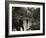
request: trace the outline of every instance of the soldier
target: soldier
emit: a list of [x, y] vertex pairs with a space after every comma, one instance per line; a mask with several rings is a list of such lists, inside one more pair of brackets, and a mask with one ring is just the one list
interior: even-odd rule
[[23, 29], [21, 30], [24, 30], [23, 24], [23, 20], [19, 19], [19, 27]]

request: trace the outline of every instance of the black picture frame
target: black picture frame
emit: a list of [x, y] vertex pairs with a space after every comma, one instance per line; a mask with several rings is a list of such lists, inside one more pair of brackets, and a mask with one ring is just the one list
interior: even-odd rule
[[[45, 3], [39, 2], [30, 2], [18, 1], [5, 1], [5, 37], [19, 37], [30, 36], [36, 36], [45, 35]], [[39, 5], [43, 5], [43, 33], [32, 34], [28, 34], [16, 35], [9, 35], [9, 29], [8, 25], [9, 27], [8, 21], [9, 23], [8, 19], [9, 21], [9, 5], [10, 3], [13, 4], [17, 3], [22, 4], [27, 4], [31, 5], [29, 4]]]

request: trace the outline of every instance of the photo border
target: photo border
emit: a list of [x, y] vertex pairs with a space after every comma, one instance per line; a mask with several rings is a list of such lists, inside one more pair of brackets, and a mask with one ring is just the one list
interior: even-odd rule
[[[37, 2], [30, 2], [18, 1], [5, 1], [5, 37], [18, 37], [29, 36], [36, 36], [45, 35], [45, 3]], [[15, 4], [15, 3], [24, 4], [30, 4], [28, 5], [32, 4], [36, 5], [35, 4], [39, 5], [43, 5], [43, 33], [32, 34], [28, 34], [16, 35], [9, 35], [9, 30], [7, 29], [9, 29], [8, 25], [9, 27], [8, 21], [9, 23], [8, 19], [9, 21], [9, 5], [10, 3]]]

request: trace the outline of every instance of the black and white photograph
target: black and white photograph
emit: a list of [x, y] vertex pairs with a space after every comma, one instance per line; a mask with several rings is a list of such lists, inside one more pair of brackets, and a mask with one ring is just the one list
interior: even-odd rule
[[30, 7], [12, 7], [12, 31], [25, 31], [36, 30], [40, 30], [40, 8]]
[[8, 26], [7, 24], [6, 29], [7, 30], [9, 30], [7, 32], [9, 37], [10, 36], [18, 36], [16, 35], [20, 36], [24, 36], [25, 34], [25, 36], [30, 35], [28, 36], [32, 35], [30, 36], [37, 35], [44, 35], [44, 12], [43, 14], [44, 10], [44, 3], [40, 3], [30, 2], [31, 3], [27, 2], [23, 3], [25, 2], [18, 2], [14, 3], [16, 2], [12, 3], [14, 2], [8, 4], [7, 12], [8, 10], [7, 14], [8, 18], [6, 19], [7, 21]]

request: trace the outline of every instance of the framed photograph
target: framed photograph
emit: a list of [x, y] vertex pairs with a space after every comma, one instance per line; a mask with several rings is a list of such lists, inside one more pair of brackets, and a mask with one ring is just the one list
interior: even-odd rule
[[15, 1], [6, 1], [5, 4], [5, 16], [6, 20], [5, 18], [6, 25], [4, 26], [6, 26], [5, 31], [5, 36], [8, 37], [17, 37], [20, 36], [18, 37], [25, 36], [31, 36], [44, 35], [45, 33], [45, 3], [37, 2], [29, 2]]

